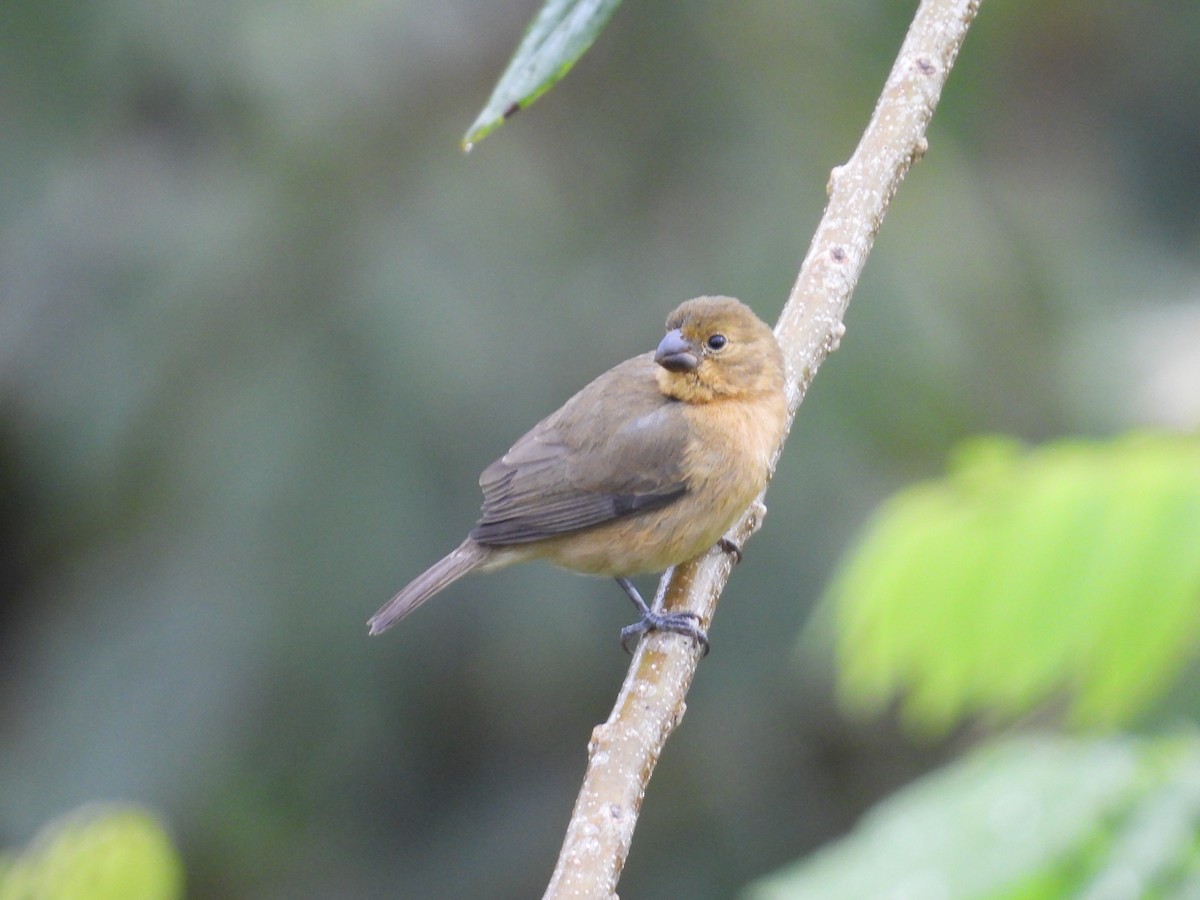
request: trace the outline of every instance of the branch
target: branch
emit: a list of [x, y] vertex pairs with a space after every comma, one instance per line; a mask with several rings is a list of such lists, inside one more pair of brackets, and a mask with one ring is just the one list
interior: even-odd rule
[[[923, 0], [862, 139], [850, 160], [830, 173], [828, 205], [775, 330], [788, 364], [789, 424], [821, 362], [837, 347], [844, 332], [843, 315], [891, 199], [912, 163], [926, 152], [925, 130], [980, 0]], [[609, 720], [594, 729], [589, 746], [589, 763], [556, 867], [543, 899], [590, 898], [613, 900], [649, 779], [666, 740], [685, 713], [685, 698], [701, 654], [692, 640], [673, 633], [651, 632], [642, 638]], [[731, 569], [730, 554], [715, 549], [665, 573], [654, 606], [671, 611], [692, 611], [708, 627]], [[740, 546], [757, 529], [766, 510], [759, 498], [729, 533]]]

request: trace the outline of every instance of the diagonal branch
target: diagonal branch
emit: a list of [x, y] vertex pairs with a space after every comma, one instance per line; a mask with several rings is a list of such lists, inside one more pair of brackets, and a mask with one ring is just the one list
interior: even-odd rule
[[[911, 165], [926, 152], [925, 130], [980, 0], [923, 0], [859, 145], [848, 162], [832, 171], [828, 187], [829, 202], [775, 330], [788, 364], [789, 425], [818, 367], [841, 341], [844, 313], [891, 199]], [[589, 746], [589, 763], [558, 861], [543, 900], [572, 897], [615, 900], [615, 889], [627, 855], [644, 794], [666, 739], [683, 716], [686, 696], [701, 654], [693, 641], [676, 634], [653, 631], [642, 639], [609, 719], [594, 729]], [[715, 550], [666, 572], [659, 587], [655, 608], [695, 612], [707, 628], [732, 567], [728, 553]], [[766, 510], [759, 499], [729, 533], [741, 545], [758, 527]]]

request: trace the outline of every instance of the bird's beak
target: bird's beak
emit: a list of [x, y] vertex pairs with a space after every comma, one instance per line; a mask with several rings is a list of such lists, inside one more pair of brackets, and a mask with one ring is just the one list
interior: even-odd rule
[[679, 329], [674, 329], [666, 334], [659, 344], [655, 353], [655, 362], [669, 371], [676, 372], [684, 372], [693, 371], [699, 366], [699, 359], [692, 346], [684, 337]]

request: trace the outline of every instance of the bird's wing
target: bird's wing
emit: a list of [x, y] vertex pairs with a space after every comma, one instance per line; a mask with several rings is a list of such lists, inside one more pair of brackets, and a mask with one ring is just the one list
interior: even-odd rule
[[564, 534], [667, 505], [687, 493], [683, 467], [689, 429], [680, 404], [663, 396], [654, 382], [654, 361], [647, 355], [623, 363], [584, 388], [555, 413], [537, 425], [483, 473], [479, 481], [484, 493], [483, 514], [469, 536], [479, 543], [493, 545], [525, 543]]

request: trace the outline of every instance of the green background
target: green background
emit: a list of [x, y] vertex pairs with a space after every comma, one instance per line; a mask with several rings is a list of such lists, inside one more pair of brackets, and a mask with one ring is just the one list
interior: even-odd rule
[[[54, 1], [0, 10], [0, 697], [0, 844], [23, 845], [44, 822], [89, 801], [134, 800], [163, 816], [183, 854], [191, 897], [537, 897], [548, 879], [584, 764], [588, 733], [607, 714], [626, 666], [616, 638], [632, 611], [616, 585], [533, 565], [461, 583], [385, 637], [367, 640], [364, 621], [393, 591], [459, 541], [478, 511], [477, 473], [536, 420], [609, 365], [655, 346], [667, 311], [689, 295], [730, 292], [775, 318], [822, 209], [828, 169], [849, 157], [899, 45], [913, 6], [878, 2], [628, 3], [565, 81], [464, 158], [457, 147], [536, 8], [532, 3]], [[1035, 441], [1149, 425], [1194, 428], [1200, 415], [1200, 4], [990, 0], [969, 36], [929, 134], [930, 150], [900, 191], [852, 303], [842, 348], [824, 366], [804, 405], [767, 500], [771, 512], [726, 591], [684, 720], [653, 779], [620, 893], [637, 898], [722, 898], [846, 830], [865, 807], [958, 749], [912, 741], [889, 719], [855, 723], [836, 711], [828, 667], [797, 664], [795, 643], [840, 554], [874, 507], [895, 488], [941, 471], [950, 446], [976, 431], [1002, 431]], [[1197, 686], [1183, 683], [1154, 717], [1166, 721], [1195, 706]]]

